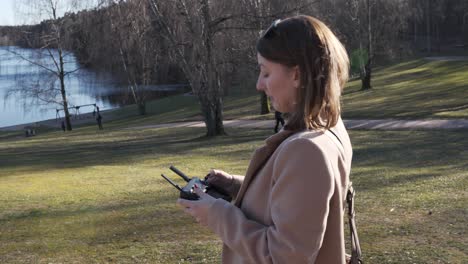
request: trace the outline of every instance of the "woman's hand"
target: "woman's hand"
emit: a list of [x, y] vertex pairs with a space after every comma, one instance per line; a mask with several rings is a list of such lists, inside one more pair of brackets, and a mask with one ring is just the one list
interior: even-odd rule
[[194, 200], [178, 199], [177, 204], [184, 208], [184, 211], [194, 217], [197, 222], [204, 226], [207, 226], [207, 217], [209, 208], [213, 205], [216, 199], [209, 195], [205, 193], [201, 190], [200, 186], [195, 185], [194, 192], [200, 197], [199, 200]]
[[205, 178], [206, 182], [210, 184], [223, 190], [228, 190], [230, 186], [231, 187], [233, 179], [233, 176], [221, 170], [214, 169], [213, 168]]

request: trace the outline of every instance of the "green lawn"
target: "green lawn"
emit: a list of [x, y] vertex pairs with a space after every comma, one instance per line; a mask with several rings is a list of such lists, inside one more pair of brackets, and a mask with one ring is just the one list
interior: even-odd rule
[[[24, 138], [21, 132], [0, 132], [0, 263], [219, 263], [221, 245], [219, 240], [207, 230], [199, 227], [174, 204], [178, 193], [159, 176], [164, 173], [177, 179], [168, 168], [172, 163], [190, 175], [203, 175], [211, 168], [221, 168], [236, 174], [244, 174], [252, 153], [272, 131], [227, 128], [228, 135], [211, 139], [204, 138], [205, 128], [126, 129], [133, 127], [178, 121], [201, 120], [196, 98], [188, 96], [175, 96], [148, 103], [148, 116], [136, 116], [135, 106], [129, 106], [104, 114], [104, 131], [98, 131], [95, 125], [75, 127], [73, 131], [65, 133], [42, 127], [36, 137]], [[466, 230], [468, 215], [468, 139], [465, 131], [350, 131], [355, 152], [352, 179], [357, 190], [357, 222], [366, 263], [468, 263], [468, 242]], [[344, 118], [467, 118], [466, 98], [468, 62], [430, 62], [416, 60], [376, 70], [373, 91], [359, 92], [359, 82], [351, 82], [344, 95]], [[225, 118], [274, 118], [258, 115], [259, 97], [252, 85], [252, 93], [233, 93], [225, 99]]]
[[[265, 130], [228, 129], [229, 135], [209, 140], [203, 138], [204, 129], [192, 128], [130, 130], [120, 129], [98, 131], [92, 126], [77, 129], [69, 133], [50, 132], [31, 138], [16, 137], [12, 134], [0, 133], [0, 263], [219, 263], [220, 241], [206, 229], [200, 228], [174, 204], [178, 193], [159, 176], [161, 172], [178, 179], [167, 167], [172, 164], [191, 175], [203, 175], [211, 168], [222, 168], [234, 173], [244, 173], [252, 152], [272, 132]], [[352, 177], [357, 190], [357, 221], [366, 263], [468, 263], [466, 227], [467, 223], [468, 139], [464, 131], [415, 132], [352, 131], [351, 135], [355, 152]]]
[[376, 70], [372, 80], [373, 89], [368, 91], [361, 91], [361, 81], [357, 80], [350, 82], [344, 92], [343, 100], [344, 108], [344, 118], [385, 118], [414, 119], [437, 118], [468, 118], [468, 61], [430, 61], [419, 59], [381, 68]]

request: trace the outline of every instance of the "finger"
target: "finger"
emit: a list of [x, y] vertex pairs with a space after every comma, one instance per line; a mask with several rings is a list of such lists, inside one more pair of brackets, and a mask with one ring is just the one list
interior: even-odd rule
[[213, 169], [211, 169], [205, 177], [205, 180], [209, 181], [208, 182], [212, 181], [215, 175], [215, 170]]
[[199, 199], [203, 199], [207, 197], [208, 196], [210, 196], [204, 192], [201, 188], [201, 187], [196, 184], [194, 187], [194, 192], [201, 198]]

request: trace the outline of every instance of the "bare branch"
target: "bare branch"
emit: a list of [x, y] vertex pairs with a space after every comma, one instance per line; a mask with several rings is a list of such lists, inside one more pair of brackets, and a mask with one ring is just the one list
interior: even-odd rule
[[56, 66], [57, 72], [60, 72], [61, 68], [60, 70], [60, 67], [55, 59], [55, 58], [50, 49], [47, 49], [48, 52], [50, 57], [52, 60], [55, 66]]
[[21, 58], [21, 59], [26, 61], [47, 71], [57, 76], [58, 76], [56, 72], [53, 70], [45, 66], [44, 65], [31, 60], [18, 53], [14, 51], [8, 50], [8, 52], [9, 52]]
[[65, 72], [64, 75], [65, 76], [72, 74], [82, 69], [84, 67], [79, 67], [75, 69], [70, 71]]

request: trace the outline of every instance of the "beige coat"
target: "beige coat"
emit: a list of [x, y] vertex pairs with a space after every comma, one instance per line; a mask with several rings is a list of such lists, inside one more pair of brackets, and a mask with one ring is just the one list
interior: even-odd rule
[[[233, 204], [220, 199], [215, 202], [208, 212], [208, 226], [224, 241], [222, 263], [324, 263], [328, 264], [345, 263], [343, 211], [352, 158], [352, 147], [346, 130], [341, 120], [333, 130], [338, 136], [343, 144], [338, 141], [334, 135], [329, 132], [317, 131], [302, 132], [293, 134], [284, 130], [266, 140], [265, 146], [257, 149], [253, 156], [245, 177], [235, 177], [232, 188], [238, 190], [237, 196]], [[242, 183], [240, 189], [235, 187]]]

